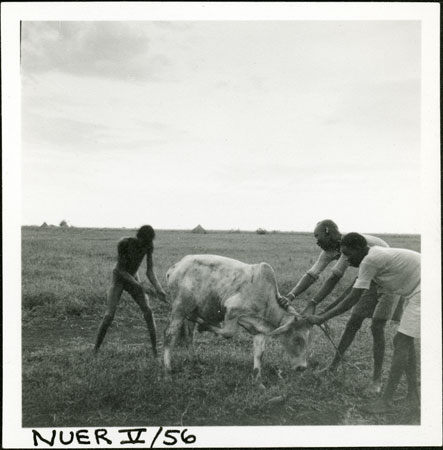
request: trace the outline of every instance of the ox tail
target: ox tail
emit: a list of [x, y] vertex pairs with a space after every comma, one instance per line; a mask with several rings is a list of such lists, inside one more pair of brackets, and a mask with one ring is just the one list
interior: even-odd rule
[[166, 274], [166, 281], [167, 285], [169, 285], [172, 273], [173, 273], [176, 266], [176, 264], [175, 264], [169, 268]]
[[186, 256], [183, 258], [178, 262], [172, 265], [167, 271], [165, 276], [167, 285], [172, 285], [176, 281], [179, 276], [185, 272], [189, 266], [189, 255], [187, 258]]
[[174, 298], [178, 290], [177, 279], [176, 275], [177, 271], [177, 264], [175, 264], [169, 268], [167, 272], [165, 277], [166, 279], [166, 287], [169, 294]]

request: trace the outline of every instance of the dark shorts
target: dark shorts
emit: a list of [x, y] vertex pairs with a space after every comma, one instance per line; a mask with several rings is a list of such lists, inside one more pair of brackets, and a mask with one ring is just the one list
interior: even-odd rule
[[386, 320], [400, 321], [403, 312], [404, 304], [404, 299], [397, 295], [390, 293], [382, 292], [378, 292], [377, 287], [374, 283], [371, 283], [370, 288], [364, 292], [361, 298], [352, 310], [352, 315], [359, 317], [376, 319], [381, 320]]

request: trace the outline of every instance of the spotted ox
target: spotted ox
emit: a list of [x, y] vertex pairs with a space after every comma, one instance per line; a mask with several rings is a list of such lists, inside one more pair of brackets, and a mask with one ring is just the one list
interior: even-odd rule
[[[268, 263], [248, 264], [225, 257], [213, 255], [188, 255], [168, 270], [166, 277], [172, 309], [170, 322], [165, 332], [163, 361], [166, 379], [171, 377], [171, 352], [186, 319], [199, 326], [227, 338], [232, 337], [240, 326], [253, 335], [254, 369], [255, 378], [261, 387], [261, 362], [267, 336], [278, 336], [291, 358], [295, 368], [307, 368], [306, 356], [310, 338], [311, 325], [300, 321], [300, 316], [291, 305], [287, 310], [280, 307], [277, 301], [279, 294], [275, 273]], [[191, 358], [195, 360], [191, 331], [189, 338], [188, 347]], [[313, 313], [312, 308], [303, 313]]]

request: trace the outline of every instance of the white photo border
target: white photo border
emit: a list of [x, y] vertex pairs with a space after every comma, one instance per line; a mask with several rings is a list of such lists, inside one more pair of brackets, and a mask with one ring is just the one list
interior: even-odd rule
[[[20, 128], [20, 21], [59, 20], [81, 21], [104, 20], [128, 21], [133, 20], [405, 20], [419, 20], [422, 25], [422, 103], [421, 148], [422, 202], [421, 206], [422, 228], [421, 234], [423, 293], [421, 354], [422, 392], [422, 408], [421, 425], [411, 426], [314, 426], [230, 427], [190, 427], [189, 431], [198, 436], [198, 441], [192, 447], [253, 447], [410, 446], [438, 446], [442, 444], [441, 321], [440, 141], [439, 62], [440, 5], [436, 3], [333, 3], [311, 3], [267, 2], [263, 3], [223, 2], [80, 2], [2, 3], [2, 45], [3, 193], [3, 447], [8, 448], [34, 448], [31, 429], [21, 427], [21, 173]], [[117, 427], [107, 428], [114, 444], [101, 446], [109, 448], [119, 447], [120, 437]], [[155, 433], [155, 428], [148, 428], [150, 435]], [[59, 428], [68, 432], [74, 428]], [[65, 446], [74, 448], [77, 444]], [[149, 444], [133, 446], [145, 447]]]

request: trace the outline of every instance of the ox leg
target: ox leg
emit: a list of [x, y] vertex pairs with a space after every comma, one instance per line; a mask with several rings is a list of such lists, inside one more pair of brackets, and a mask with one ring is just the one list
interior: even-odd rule
[[165, 375], [166, 380], [171, 378], [171, 353], [174, 345], [179, 334], [184, 321], [184, 317], [173, 317], [169, 325], [165, 330], [164, 337], [164, 348], [163, 359]]
[[188, 320], [183, 323], [183, 327], [185, 327], [185, 340], [188, 357], [189, 361], [194, 365], [198, 365], [198, 359], [195, 351], [194, 342], [194, 336], [195, 322], [193, 322]]
[[262, 334], [258, 334], [253, 337], [254, 366], [254, 370], [253, 368], [254, 373], [255, 381], [260, 389], [266, 389], [262, 382], [261, 370], [262, 366], [262, 359], [265, 348], [266, 336]]
[[224, 324], [223, 328], [212, 325], [205, 321], [199, 317], [195, 319], [197, 323], [205, 326], [208, 330], [212, 332], [225, 338], [232, 338], [235, 333], [237, 329], [237, 319], [226, 320]]

